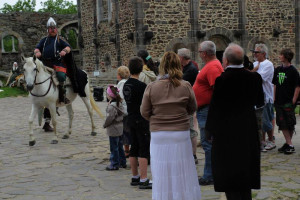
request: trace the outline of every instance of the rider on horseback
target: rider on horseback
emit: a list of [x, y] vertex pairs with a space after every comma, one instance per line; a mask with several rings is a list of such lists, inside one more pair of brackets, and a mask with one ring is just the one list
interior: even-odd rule
[[41, 59], [44, 65], [54, 69], [56, 72], [56, 76], [59, 82], [58, 86], [59, 90], [59, 102], [62, 102], [66, 104], [70, 103], [70, 102], [66, 97], [66, 91], [64, 85], [66, 78], [67, 68], [63, 62], [62, 61], [62, 56], [63, 58], [66, 54], [70, 53], [71, 49], [69, 44], [61, 39], [60, 39], [57, 28], [57, 24], [56, 23], [52, 17], [50, 17], [47, 23], [47, 28], [48, 36], [42, 39], [36, 47], [34, 51], [34, 53], [36, 57]]

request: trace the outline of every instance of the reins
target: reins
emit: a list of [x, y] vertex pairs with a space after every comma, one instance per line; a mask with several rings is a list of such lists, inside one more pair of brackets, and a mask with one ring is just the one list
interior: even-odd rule
[[45, 80], [41, 82], [37, 83], [36, 84], [36, 79], [37, 75], [39, 72], [37, 68], [35, 68], [36, 73], [34, 83], [34, 85], [39, 85], [44, 83], [50, 79], [50, 83], [47, 91], [44, 95], [39, 95], [33, 94], [30, 90], [30, 94], [33, 96], [38, 97], [42, 97], [46, 96], [49, 92], [52, 85], [53, 79], [52, 81], [52, 77], [51, 75]]

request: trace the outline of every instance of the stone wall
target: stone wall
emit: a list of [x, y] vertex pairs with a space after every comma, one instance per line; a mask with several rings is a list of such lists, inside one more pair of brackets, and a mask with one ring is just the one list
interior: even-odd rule
[[144, 10], [145, 16], [144, 21], [144, 25], [148, 27], [147, 31], [152, 31], [154, 36], [151, 40], [152, 41], [147, 43], [147, 49], [154, 59], [158, 60], [164, 53], [169, 42], [177, 38], [188, 38], [188, 33], [191, 29], [191, 25], [189, 22], [190, 15], [189, 10], [189, 1], [185, 0], [173, 1], [158, 1], [144, 0]]
[[[274, 64], [276, 66], [280, 65], [278, 57], [280, 52], [283, 48], [291, 48], [295, 53], [295, 10], [293, 9], [294, 5], [294, 1], [290, 0], [280, 0], [282, 1], [272, 0], [267, 1], [261, 0], [248, 0], [247, 3], [247, 18], [246, 29], [248, 30], [249, 40], [249, 44], [248, 49], [254, 49], [253, 41], [266, 43], [268, 45], [270, 53], [270, 59]], [[274, 34], [275, 29], [281, 33], [277, 36]]]
[[[252, 59], [252, 55], [250, 50], [254, 48], [255, 44], [263, 42], [269, 47], [269, 57], [275, 66], [279, 65], [278, 54], [282, 48], [291, 48], [296, 54], [293, 62], [299, 67], [299, 63], [295, 62], [300, 59], [299, 39], [296, 39], [296, 34], [300, 34], [300, 10], [297, 4], [298, 0], [284, 0], [280, 1], [276, 0], [249, 0], [245, 1], [239, 0], [178, 0], [174, 1], [148, 0], [111, 0], [112, 4], [112, 16], [111, 20], [103, 21], [97, 24], [97, 28], [92, 31], [92, 26], [83, 29], [83, 35], [87, 41], [91, 41], [96, 32], [98, 44], [98, 53], [100, 66], [99, 69], [104, 67], [101, 79], [105, 82], [107, 76], [111, 81], [116, 73], [115, 67], [127, 64], [128, 58], [136, 54], [139, 49], [147, 49], [151, 55], [155, 60], [160, 58], [165, 51], [175, 51], [179, 48], [186, 47], [191, 49], [193, 59], [203, 66], [201, 62], [197, 48], [200, 43], [205, 40], [213, 40], [217, 45], [217, 53], [218, 57], [222, 57], [222, 53], [229, 43], [234, 42], [239, 44], [244, 48], [247, 55]], [[95, 9], [100, 9], [96, 6], [95, 2], [103, 1], [108, 2], [105, 0], [88, 0], [81, 3], [84, 8], [84, 12], [81, 12], [81, 22], [86, 23], [92, 22], [91, 15]], [[95, 66], [94, 59], [87, 60], [87, 66]], [[111, 64], [107, 66], [105, 63], [108, 57]], [[82, 51], [90, 52], [85, 46]], [[97, 68], [87, 68], [92, 71]], [[147, 40], [147, 35], [150, 36]]]
[[97, 37], [95, 37], [95, 27], [94, 22], [95, 18], [94, 14], [95, 4], [95, 0], [83, 0], [85, 1], [80, 1], [81, 5], [81, 17], [82, 15], [81, 25], [82, 33], [81, 31], [82, 41], [82, 54], [83, 66], [85, 70], [89, 72], [94, 71], [97, 64], [96, 61], [96, 45], [98, 42]]
[[[9, 71], [15, 61], [19, 63], [21, 62], [21, 54], [24, 54], [24, 56], [32, 56], [34, 48], [41, 39], [47, 35], [46, 23], [51, 15], [57, 22], [59, 29], [69, 22], [76, 22], [73, 24], [77, 30], [77, 14], [69, 15], [52, 15], [49, 13], [32, 13], [18, 13], [4, 14], [0, 14], [0, 70], [5, 71]], [[16, 37], [19, 42], [18, 51], [9, 53], [2, 52], [1, 46], [2, 40], [6, 35], [12, 35]], [[77, 61], [79, 61], [78, 56], [79, 50], [74, 52]]]

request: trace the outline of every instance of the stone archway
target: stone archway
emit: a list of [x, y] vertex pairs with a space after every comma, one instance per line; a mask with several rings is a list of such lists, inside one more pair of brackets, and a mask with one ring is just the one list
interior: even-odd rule
[[165, 49], [165, 51], [172, 51], [176, 53], [177, 53], [177, 50], [181, 48], [188, 48], [189, 40], [188, 38], [175, 38], [171, 40], [168, 44]]
[[222, 62], [223, 54], [228, 45], [231, 43], [230, 39], [223, 35], [215, 34], [217, 35], [211, 35], [213, 36], [209, 37], [209, 40], [214, 42], [216, 46], [216, 55], [219, 61]]
[[79, 50], [78, 39], [79, 32], [78, 27], [78, 20], [74, 20], [63, 24], [58, 30], [59, 34], [61, 35], [68, 41], [72, 48], [72, 51], [77, 50], [77, 51]]
[[173, 45], [172, 51], [176, 53], [179, 51], [177, 50], [183, 48], [187, 48], [187, 46], [185, 44], [181, 43], [177, 43]]
[[[23, 44], [24, 46], [24, 41], [20, 34], [16, 33], [18, 32], [10, 31], [6, 31], [4, 32], [1, 34], [0, 33], [1, 46], [2, 44], [2, 39], [7, 36], [11, 35], [15, 37], [18, 41], [18, 50], [19, 48], [18, 52], [14, 52], [17, 53], [22, 51]], [[2, 54], [2, 49], [1, 52]]]

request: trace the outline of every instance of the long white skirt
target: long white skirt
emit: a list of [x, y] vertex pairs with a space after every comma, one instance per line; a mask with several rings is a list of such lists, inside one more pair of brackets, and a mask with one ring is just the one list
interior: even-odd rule
[[200, 200], [201, 196], [200, 188], [195, 164], [192, 151], [192, 146], [189, 131], [160, 131], [156, 132], [151, 132], [150, 155], [151, 153], [151, 169], [153, 182], [152, 193], [152, 200]]

